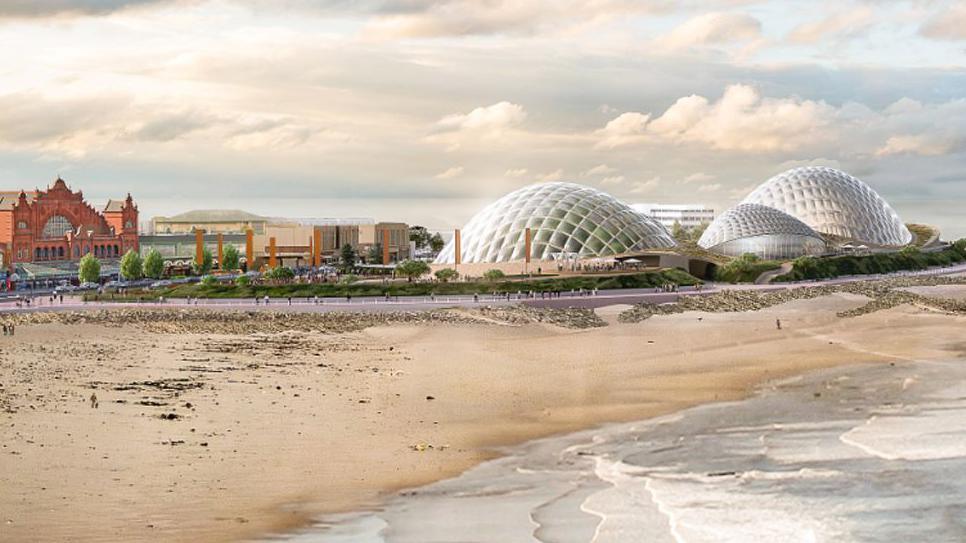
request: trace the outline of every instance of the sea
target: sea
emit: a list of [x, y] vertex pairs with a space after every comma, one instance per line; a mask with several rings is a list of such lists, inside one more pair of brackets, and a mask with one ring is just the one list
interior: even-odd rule
[[716, 542], [966, 542], [966, 360], [855, 366], [817, 372], [764, 386], [748, 400], [706, 405], [639, 423], [615, 424], [568, 435], [542, 439], [502, 451], [506, 455], [480, 465], [454, 478], [396, 494], [374, 510], [325, 517], [308, 530], [281, 538], [290, 543], [617, 542], [679, 543]]

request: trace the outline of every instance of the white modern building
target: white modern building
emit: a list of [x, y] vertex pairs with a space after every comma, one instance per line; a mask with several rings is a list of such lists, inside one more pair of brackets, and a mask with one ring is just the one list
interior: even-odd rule
[[715, 220], [715, 210], [700, 204], [673, 204], [639, 203], [631, 206], [634, 210], [651, 217], [670, 229], [677, 223], [687, 229], [709, 224]]

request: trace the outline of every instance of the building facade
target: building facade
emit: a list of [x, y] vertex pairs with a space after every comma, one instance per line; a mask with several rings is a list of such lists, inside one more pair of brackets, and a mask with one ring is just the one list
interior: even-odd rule
[[4, 268], [12, 271], [17, 264], [34, 263], [69, 263], [78, 260], [87, 254], [106, 259], [118, 258], [128, 250], [138, 250], [138, 208], [129, 194], [125, 200], [111, 200], [100, 212], [84, 200], [82, 191], [73, 192], [61, 178], [45, 191], [0, 192], [0, 248]]
[[632, 205], [633, 209], [656, 220], [669, 229], [673, 228], [675, 223], [685, 228], [689, 229], [709, 224], [715, 220], [715, 210], [700, 204], [667, 204], [641, 203]]

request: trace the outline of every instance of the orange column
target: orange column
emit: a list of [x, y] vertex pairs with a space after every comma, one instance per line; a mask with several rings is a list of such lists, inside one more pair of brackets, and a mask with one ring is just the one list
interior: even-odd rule
[[195, 231], [196, 253], [195, 258], [195, 262], [199, 264], [203, 263], [204, 259], [204, 241], [203, 237], [204, 231], [201, 229], [196, 228]]
[[460, 230], [456, 229], [454, 232], [454, 243], [455, 265], [459, 265], [461, 262], [461, 241]]
[[390, 262], [389, 241], [390, 237], [390, 233], [388, 229], [384, 229], [382, 233], [382, 260], [383, 265], [388, 265]]
[[276, 246], [276, 237], [270, 237], [269, 244], [269, 268], [273, 268], [277, 267]]
[[525, 228], [525, 262], [529, 264], [531, 261], [531, 251], [532, 243], [531, 228]]
[[321, 266], [322, 238], [322, 231], [321, 227], [315, 226], [313, 233], [313, 251], [312, 260], [313, 266], [317, 268]]
[[247, 271], [254, 271], [254, 257], [253, 234], [253, 230], [250, 228], [246, 230], [246, 261]]
[[218, 267], [220, 270], [224, 270], [223, 263], [223, 234], [219, 232], [217, 235], [217, 253]]

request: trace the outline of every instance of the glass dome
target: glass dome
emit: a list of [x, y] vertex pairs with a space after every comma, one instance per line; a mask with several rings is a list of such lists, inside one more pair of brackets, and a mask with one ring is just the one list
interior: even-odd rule
[[825, 167], [803, 167], [789, 170], [773, 177], [766, 181], [745, 198], [744, 203], [757, 203], [778, 209], [801, 220], [817, 232], [859, 242], [882, 246], [901, 246], [911, 242], [912, 235], [902, 222], [896, 212], [868, 185], [845, 172]]
[[[524, 260], [526, 251], [525, 230], [531, 228], [531, 259], [548, 260], [575, 255], [580, 258], [607, 257], [631, 251], [674, 247], [676, 243], [664, 226], [610, 195], [592, 188], [572, 183], [555, 182], [530, 185], [510, 193], [489, 205], [474, 216], [461, 231], [461, 261], [465, 263], [486, 263]], [[455, 240], [450, 240], [436, 259], [437, 264], [455, 263]]]
[[754, 254], [763, 259], [775, 260], [780, 259], [791, 259], [806, 255], [817, 255], [826, 251], [826, 243], [822, 237], [802, 221], [779, 210], [763, 205], [745, 203], [730, 209], [719, 216], [705, 231], [698, 242], [699, 246], [715, 253], [737, 257], [747, 253]]

